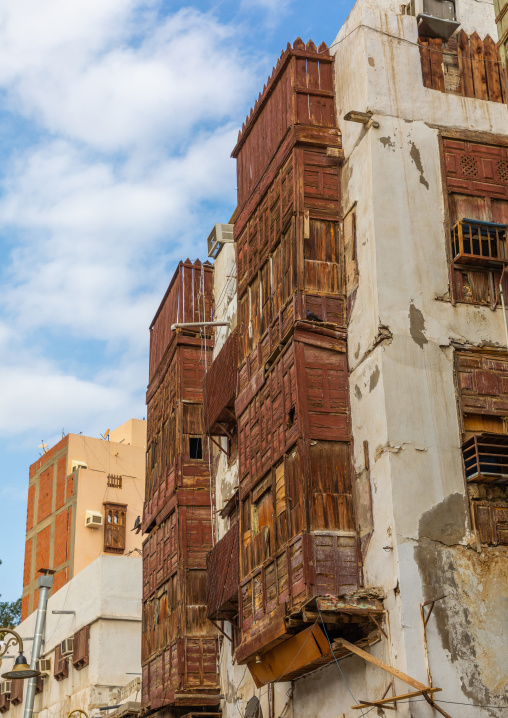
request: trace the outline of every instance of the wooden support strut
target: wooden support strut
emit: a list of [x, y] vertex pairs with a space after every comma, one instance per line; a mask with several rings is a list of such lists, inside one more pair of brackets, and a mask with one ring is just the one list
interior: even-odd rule
[[[355, 645], [342, 638], [337, 638], [334, 643], [342, 646], [353, 653], [361, 657], [365, 660], [377, 666], [407, 684], [416, 689], [418, 695], [422, 695], [430, 703], [434, 709], [447, 718], [452, 717], [435, 704], [429, 694], [436, 692], [436, 689], [425, 685], [422, 683], [364, 651]], [[360, 708], [362, 704], [355, 706], [351, 708]], [[401, 699], [398, 697], [392, 697], [391, 702], [396, 698]]]
[[209, 435], [209, 437], [212, 442], [216, 446], [224, 453], [228, 456], [228, 453], [221, 445], [212, 435]]
[[[414, 691], [416, 692], [411, 692], [377, 700], [373, 701], [367, 701], [362, 699], [361, 703], [351, 707], [354, 709], [359, 709], [370, 706], [383, 706], [386, 710], [386, 708], [390, 709], [391, 707], [385, 704], [399, 701], [404, 700], [423, 695], [422, 691]], [[440, 688], [432, 688], [427, 691], [433, 693], [443, 690]]]

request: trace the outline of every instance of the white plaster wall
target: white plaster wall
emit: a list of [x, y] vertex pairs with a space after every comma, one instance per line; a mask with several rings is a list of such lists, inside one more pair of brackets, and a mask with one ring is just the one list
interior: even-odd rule
[[235, 245], [231, 243], [225, 243], [214, 262], [214, 321], [230, 321], [230, 327], [216, 327], [215, 332], [214, 351], [212, 356], [216, 357], [230, 333], [235, 329], [237, 321], [236, 270]]
[[[371, 652], [423, 682], [427, 681], [419, 603], [447, 592], [447, 604], [438, 604], [428, 626], [429, 659], [436, 685], [443, 686], [442, 699], [466, 703], [500, 704], [503, 687], [501, 676], [508, 671], [504, 645], [507, 610], [506, 550], [494, 549], [487, 556], [472, 550], [460, 451], [460, 436], [454, 382], [454, 345], [506, 345], [501, 310], [452, 304], [447, 300], [448, 284], [444, 196], [436, 126], [508, 135], [508, 111], [505, 105], [449, 95], [423, 88], [415, 18], [400, 16], [398, 3], [357, 2], [335, 44], [337, 105], [345, 155], [343, 175], [343, 210], [355, 206], [357, 225], [357, 251], [360, 282], [348, 331], [352, 419], [357, 476], [364, 471], [363, 440], [369, 441], [370, 477], [373, 498], [374, 530], [364, 565], [366, 584], [385, 589], [390, 636]], [[489, 3], [460, 0], [459, 12], [465, 32], [495, 37], [494, 13]], [[380, 696], [377, 667], [351, 669], [358, 659], [345, 659], [352, 691], [357, 697]], [[295, 702], [295, 714], [317, 697], [322, 673], [333, 679], [332, 666], [296, 682], [295, 697], [305, 690], [302, 706]], [[338, 675], [337, 685], [326, 699], [322, 715], [351, 714]], [[381, 127], [368, 129], [342, 119], [351, 109], [373, 112]], [[434, 715], [427, 703], [399, 705], [398, 715], [419, 717]], [[478, 707], [466, 709], [482, 718], [500, 713]], [[449, 705], [451, 715], [462, 715], [464, 708]], [[404, 684], [397, 682], [397, 691], [405, 692]]]
[[[90, 564], [53, 596], [49, 597], [43, 647], [41, 657], [52, 658], [51, 672], [44, 680], [44, 691], [36, 696], [34, 708], [41, 718], [65, 718], [69, 711], [80, 708], [95, 716], [102, 715], [97, 707], [134, 700], [131, 690], [127, 696], [122, 688], [132, 682], [141, 671], [141, 617], [142, 561], [140, 557], [102, 555]], [[53, 678], [54, 652], [56, 645], [86, 625], [90, 625], [89, 665], [77, 671], [69, 662], [69, 677], [59, 682]], [[36, 615], [34, 611], [17, 629], [22, 638], [33, 637]], [[24, 704], [11, 706], [8, 713], [9, 718], [22, 718]], [[25, 641], [25, 654], [30, 659], [32, 641]], [[76, 611], [73, 615], [51, 613], [56, 610]], [[3, 667], [11, 663], [10, 659], [4, 659]]]

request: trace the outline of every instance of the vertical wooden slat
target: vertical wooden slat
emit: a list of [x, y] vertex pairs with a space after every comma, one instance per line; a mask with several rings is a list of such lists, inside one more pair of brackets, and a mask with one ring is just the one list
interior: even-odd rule
[[477, 99], [488, 100], [487, 82], [483, 48], [483, 42], [476, 32], [470, 36], [470, 42], [472, 62], [472, 66], [474, 89], [474, 95]]
[[445, 92], [444, 78], [443, 57], [442, 40], [439, 38], [428, 38], [432, 81], [432, 88], [441, 92]]
[[464, 97], [475, 97], [471, 62], [471, 53], [469, 45], [469, 37], [462, 29], [458, 34], [458, 52], [459, 66]]
[[483, 41], [486, 75], [488, 91], [488, 100], [495, 102], [502, 102], [502, 94], [500, 73], [501, 69], [500, 58], [496, 44], [488, 34]]

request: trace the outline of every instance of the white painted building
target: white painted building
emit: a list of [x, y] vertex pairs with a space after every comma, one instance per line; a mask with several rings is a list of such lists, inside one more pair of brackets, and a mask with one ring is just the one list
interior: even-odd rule
[[[75, 709], [84, 710], [90, 716], [111, 716], [113, 711], [100, 711], [100, 707], [122, 705], [133, 711], [140, 701], [141, 667], [141, 616], [142, 560], [139, 556], [102, 555], [83, 569], [60, 590], [48, 599], [47, 616], [41, 658], [49, 660], [50, 664], [39, 683], [43, 690], [35, 696], [34, 714], [42, 718], [64, 718]], [[31, 639], [34, 635], [35, 611], [16, 628], [24, 642], [24, 652], [30, 662]], [[62, 642], [75, 636], [81, 632], [85, 634], [83, 657], [72, 653], [60, 658]], [[24, 700], [16, 705], [7, 704], [4, 709], [6, 718], [23, 718]], [[12, 658], [3, 657], [2, 669], [9, 668], [15, 656], [11, 647]]]

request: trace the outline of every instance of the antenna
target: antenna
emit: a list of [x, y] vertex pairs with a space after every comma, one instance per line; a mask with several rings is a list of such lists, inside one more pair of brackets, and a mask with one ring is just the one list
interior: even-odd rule
[[41, 444], [38, 447], [38, 448], [43, 450], [43, 453], [46, 453], [48, 445], [49, 444], [44, 443], [44, 440], [41, 440]]

